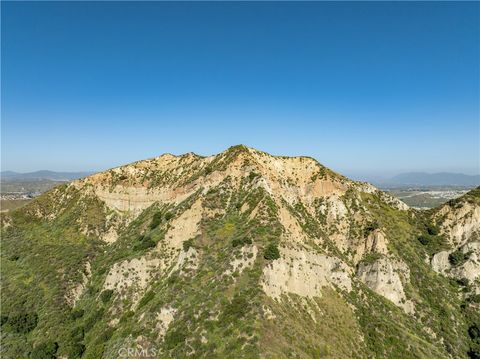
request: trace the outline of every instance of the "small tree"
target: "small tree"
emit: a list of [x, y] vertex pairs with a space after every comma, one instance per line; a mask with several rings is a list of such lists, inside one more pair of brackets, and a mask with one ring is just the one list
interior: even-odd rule
[[101, 293], [100, 298], [103, 303], [105, 303], [109, 302], [113, 294], [113, 290], [112, 289], [109, 289], [105, 290]]
[[13, 330], [13, 331], [18, 333], [25, 334], [33, 330], [37, 326], [38, 322], [38, 315], [35, 313], [25, 313], [21, 314], [14, 315], [9, 317], [7, 322]]
[[193, 238], [190, 239], [183, 242], [183, 249], [186, 253], [191, 247], [193, 247]]
[[280, 258], [280, 254], [277, 245], [273, 243], [270, 243], [266, 248], [264, 254], [264, 258], [268, 260], [273, 260], [278, 259]]
[[138, 242], [135, 244], [133, 248], [135, 251], [148, 249], [156, 246], [156, 242], [152, 240], [149, 236], [144, 236], [146, 237], [140, 237]]
[[480, 339], [480, 325], [479, 323], [475, 323], [469, 327], [468, 332], [471, 339], [474, 340]]
[[439, 234], [439, 232], [438, 228], [434, 225], [430, 223], [429, 222], [426, 226], [427, 231], [429, 235], [433, 235], [434, 236]]
[[156, 212], [152, 218], [152, 220], [150, 224], [150, 229], [155, 229], [161, 223], [162, 219], [162, 213], [160, 212]]
[[428, 245], [430, 243], [431, 239], [429, 236], [425, 235], [420, 235], [422, 236], [418, 237], [418, 241], [423, 245]]
[[468, 259], [471, 253], [472, 252], [464, 253], [460, 250], [456, 250], [456, 251], [451, 253], [448, 258], [450, 263], [454, 266], [459, 266], [466, 262]]
[[71, 318], [75, 320], [80, 318], [83, 317], [84, 313], [84, 310], [82, 309], [74, 309], [71, 313]]
[[39, 345], [34, 348], [31, 354], [31, 358], [38, 359], [52, 359], [56, 358], [56, 353], [58, 349], [58, 343], [54, 342], [46, 342]]

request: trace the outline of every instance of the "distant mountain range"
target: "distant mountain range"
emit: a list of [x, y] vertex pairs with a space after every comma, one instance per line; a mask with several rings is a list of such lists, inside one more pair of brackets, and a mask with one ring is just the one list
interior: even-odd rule
[[0, 176], [2, 181], [32, 181], [41, 180], [64, 181], [70, 181], [76, 179], [86, 177], [94, 172], [57, 172], [46, 170], [41, 170], [39, 171], [25, 173], [21, 173], [10, 171], [4, 171], [0, 172]]
[[444, 172], [440, 173], [411, 172], [407, 173], [403, 173], [390, 178], [389, 179], [372, 181], [376, 186], [385, 188], [386, 187], [407, 187], [411, 186], [420, 187], [448, 186], [469, 187], [475, 187], [480, 185], [480, 175], [469, 175], [457, 173]]

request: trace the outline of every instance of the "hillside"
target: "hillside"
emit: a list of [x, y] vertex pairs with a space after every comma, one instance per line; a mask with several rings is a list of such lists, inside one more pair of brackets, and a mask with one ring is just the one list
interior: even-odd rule
[[419, 212], [368, 184], [351, 181], [307, 157], [277, 157], [243, 146], [235, 146], [215, 156], [204, 157], [189, 153], [181, 156], [165, 155], [123, 166], [54, 188], [18, 210], [2, 215], [2, 357], [118, 358], [127, 349], [148, 351], [149, 357], [174, 358], [288, 358], [406, 358], [478, 358], [480, 354], [479, 275], [480, 189], [474, 190], [463, 197], [428, 212]]

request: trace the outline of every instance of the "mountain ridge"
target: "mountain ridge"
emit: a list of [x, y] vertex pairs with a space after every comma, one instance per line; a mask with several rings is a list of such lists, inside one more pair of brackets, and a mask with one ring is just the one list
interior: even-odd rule
[[[37, 351], [52, 347], [55, 355], [71, 358], [116, 358], [122, 348], [157, 348], [160, 357], [378, 357], [468, 357], [479, 351], [475, 339], [468, 335], [479, 319], [476, 298], [479, 274], [480, 196], [477, 190], [434, 210], [420, 213], [369, 184], [353, 181], [332, 171], [311, 158], [275, 156], [243, 146], [235, 146], [217, 155], [202, 157], [190, 153], [180, 156], [166, 155], [135, 162], [56, 187], [19, 210], [2, 215], [2, 267], [7, 269], [7, 282], [2, 284], [2, 302], [6, 317], [3, 356], [25, 355], [35, 357]], [[34, 325], [18, 328], [18, 316], [36, 318]]]

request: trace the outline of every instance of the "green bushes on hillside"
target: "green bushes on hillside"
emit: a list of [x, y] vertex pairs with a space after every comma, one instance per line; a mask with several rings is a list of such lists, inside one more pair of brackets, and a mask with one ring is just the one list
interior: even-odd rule
[[30, 356], [33, 359], [53, 359], [57, 358], [56, 353], [59, 347], [57, 342], [54, 342], [50, 341], [41, 344], [35, 347], [32, 352]]
[[244, 238], [236, 238], [232, 240], [232, 247], [242, 246], [250, 244], [252, 244], [252, 240], [251, 239], [247, 237], [242, 237]]
[[161, 212], [156, 212], [152, 218], [150, 225], [150, 229], [155, 229], [161, 223], [162, 219], [162, 214]]
[[174, 217], [172, 216], [174, 216], [172, 212], [168, 212], [164, 213], [159, 211], [160, 212], [156, 212], [153, 216], [149, 226], [150, 230], [152, 230], [156, 228], [161, 224], [163, 220], [168, 221]]
[[426, 235], [422, 235], [418, 237], [418, 241], [423, 245], [425, 246], [430, 244], [432, 239], [431, 238], [430, 236]]
[[113, 293], [113, 290], [111, 289], [106, 289], [108, 290], [104, 290], [100, 295], [100, 298], [103, 303], [108, 303], [112, 297]]
[[31, 331], [37, 326], [38, 322], [38, 315], [35, 313], [24, 313], [10, 316], [6, 319], [6, 324], [8, 324], [12, 331], [21, 334], [25, 334]]
[[380, 224], [376, 221], [368, 222], [364, 229], [364, 236], [366, 237], [372, 232], [380, 228]]
[[278, 259], [280, 258], [280, 254], [277, 245], [273, 243], [270, 243], [266, 248], [264, 254], [264, 258], [268, 260], [273, 260]]
[[464, 253], [460, 250], [456, 250], [456, 251], [451, 253], [448, 258], [451, 265], [454, 266], [459, 266], [463, 264], [467, 261], [470, 256], [471, 252]]
[[431, 235], [435, 236], [439, 234], [439, 231], [437, 227], [431, 223], [427, 223], [426, 225], [426, 229], [428, 234]]
[[191, 239], [184, 241], [182, 245], [183, 247], [183, 249], [186, 253], [192, 246], [193, 248], [193, 238], [191, 238]]
[[468, 332], [472, 342], [468, 353], [469, 357], [473, 359], [480, 359], [480, 323], [475, 323], [469, 327]]
[[175, 348], [175, 347], [184, 343], [186, 338], [187, 338], [187, 330], [181, 326], [175, 330], [171, 330], [167, 332], [165, 336], [164, 343], [165, 347], [170, 350], [171, 349]]
[[76, 309], [71, 312], [71, 318], [75, 320], [80, 318], [83, 317], [84, 313], [84, 310], [82, 309]]
[[77, 342], [78, 343], [74, 343], [67, 346], [66, 351], [69, 359], [74, 359], [79, 358], [82, 356], [86, 349], [86, 347], [84, 344]]
[[156, 243], [152, 240], [150, 236], [143, 236], [143, 235], [138, 238], [137, 242], [133, 247], [134, 250], [137, 251], [148, 249], [156, 246]]

